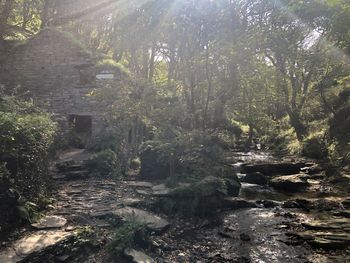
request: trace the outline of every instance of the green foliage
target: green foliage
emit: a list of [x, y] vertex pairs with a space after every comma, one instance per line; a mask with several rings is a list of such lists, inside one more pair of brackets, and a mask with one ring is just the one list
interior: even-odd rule
[[91, 150], [96, 151], [101, 151], [109, 149], [113, 151], [117, 152], [121, 150], [120, 147], [122, 143], [123, 139], [121, 135], [120, 137], [117, 133], [104, 132], [101, 136], [96, 139], [90, 147]]
[[328, 157], [328, 152], [324, 134], [321, 132], [317, 133], [315, 133], [308, 136], [302, 143], [302, 153], [304, 156], [313, 158], [318, 159], [324, 159]]
[[40, 202], [46, 194], [48, 182], [47, 172], [48, 160], [51, 146], [54, 140], [56, 128], [56, 123], [51, 120], [49, 115], [42, 112], [30, 102], [20, 101], [12, 97], [3, 97], [0, 101], [0, 181], [2, 196], [0, 193], [0, 201], [4, 206], [0, 207], [1, 213], [0, 220], [2, 225], [9, 225], [25, 221], [30, 221], [39, 216], [39, 211], [44, 208], [44, 204]]
[[139, 158], [135, 158], [131, 160], [130, 164], [130, 168], [134, 170], [140, 169], [141, 165], [141, 160]]
[[328, 149], [329, 156], [330, 160], [334, 165], [345, 166], [350, 164], [350, 143], [348, 142], [346, 143], [338, 141], [336, 141], [336, 140], [329, 144]]
[[109, 246], [109, 250], [113, 258], [117, 258], [123, 255], [123, 252], [128, 249], [134, 248], [145, 242], [147, 239], [147, 234], [145, 224], [138, 221], [134, 218], [130, 218], [129, 220], [125, 222], [114, 230], [113, 238]]
[[93, 173], [100, 176], [117, 178], [121, 176], [121, 168], [119, 160], [117, 154], [113, 151], [109, 149], [107, 149], [99, 152], [93, 155], [90, 159], [86, 161], [86, 164], [89, 170]]
[[31, 103], [18, 101], [13, 98], [3, 98], [0, 102], [0, 156], [1, 160], [6, 162], [11, 174], [10, 181], [15, 184], [18, 190], [24, 195], [39, 194], [46, 171], [49, 151], [50, 147], [53, 142], [56, 129], [56, 124], [51, 120], [49, 115], [41, 112]]
[[141, 175], [149, 178], [158, 179], [165, 179], [169, 176], [176, 176], [176, 178], [184, 178], [188, 177], [195, 178], [202, 178], [209, 174], [213, 167], [222, 159], [223, 153], [223, 149], [218, 143], [216, 136], [199, 130], [195, 130], [188, 132], [182, 131], [182, 133], [176, 130], [171, 130], [171, 134], [168, 128], [166, 131], [158, 135], [159, 139], [147, 141], [142, 144], [140, 148], [141, 170]]

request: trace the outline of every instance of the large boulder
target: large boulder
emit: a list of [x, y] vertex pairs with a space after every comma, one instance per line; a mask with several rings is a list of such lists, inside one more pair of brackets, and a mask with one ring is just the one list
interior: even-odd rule
[[307, 179], [304, 174], [294, 174], [296, 175], [280, 176], [276, 177], [271, 180], [269, 184], [273, 187], [278, 190], [290, 192], [298, 192], [302, 191], [307, 187], [309, 186]]
[[116, 218], [119, 219], [124, 222], [130, 220], [134, 219], [139, 222], [145, 224], [147, 228], [151, 230], [151, 231], [160, 232], [164, 230], [170, 226], [170, 223], [166, 220], [152, 213], [140, 209], [129, 207], [125, 207], [112, 211], [112, 215]]
[[240, 184], [237, 177], [233, 176], [230, 178], [223, 178], [211, 176], [208, 176], [197, 182], [190, 184], [185, 184], [174, 189], [168, 195], [166, 199], [161, 200], [159, 205], [165, 213], [179, 213], [188, 216], [209, 216], [215, 214], [217, 209], [227, 207], [226, 203], [224, 199], [231, 196], [238, 196], [240, 188]]
[[259, 172], [253, 172], [255, 173], [250, 173], [243, 177], [241, 181], [244, 182], [254, 184], [261, 185], [265, 185], [269, 182], [268, 181], [266, 177], [266, 176]]

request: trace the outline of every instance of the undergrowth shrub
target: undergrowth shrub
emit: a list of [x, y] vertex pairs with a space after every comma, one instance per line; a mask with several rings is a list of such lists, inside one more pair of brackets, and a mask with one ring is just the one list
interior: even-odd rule
[[124, 251], [128, 249], [141, 247], [142, 248], [146, 246], [148, 242], [148, 235], [145, 224], [141, 222], [136, 220], [136, 219], [132, 217], [114, 230], [113, 238], [111, 242], [108, 247], [112, 258], [117, 259], [123, 256]]
[[131, 160], [130, 163], [130, 168], [134, 170], [140, 169], [141, 166], [141, 162], [139, 158], [135, 158]]
[[141, 171], [141, 176], [150, 179], [165, 179], [169, 176], [175, 176], [183, 174], [202, 178], [208, 175], [210, 168], [220, 163], [223, 157], [223, 149], [217, 142], [217, 137], [211, 133], [207, 133], [197, 130], [193, 130], [195, 131], [179, 133], [174, 132], [175, 136], [171, 138], [165, 138], [160, 136], [153, 140], [147, 141], [142, 144], [140, 149]]
[[[40, 196], [46, 196], [49, 182], [47, 171], [50, 149], [54, 140], [57, 124], [51, 120], [50, 116], [37, 108], [32, 102], [20, 101], [12, 97], [4, 97], [0, 99], [0, 185], [2, 186], [0, 203], [4, 203], [8, 202], [12, 204], [8, 211], [0, 211], [1, 215], [8, 215], [8, 218], [1, 218], [4, 222], [0, 222], [0, 225], [12, 224], [19, 221], [24, 218], [29, 220], [30, 218], [38, 208], [36, 202], [40, 202]], [[30, 200], [31, 204], [27, 204]]]
[[104, 131], [101, 135], [92, 145], [90, 145], [89, 149], [95, 152], [112, 151], [117, 154], [117, 156], [119, 164], [119, 171], [124, 174], [127, 171], [131, 157], [132, 156], [130, 150], [127, 145], [125, 141], [125, 137], [117, 130], [119, 129], [114, 129], [119, 132]]
[[327, 145], [325, 141], [324, 135], [319, 133], [315, 133], [317, 134], [312, 134], [307, 137], [302, 143], [302, 155], [306, 156], [307, 157], [318, 159], [323, 159], [328, 157], [328, 152]]
[[119, 177], [121, 174], [120, 163], [117, 154], [113, 151], [109, 149], [106, 149], [94, 154], [91, 158], [87, 160], [86, 164], [89, 170], [94, 174], [99, 176], [114, 177]]

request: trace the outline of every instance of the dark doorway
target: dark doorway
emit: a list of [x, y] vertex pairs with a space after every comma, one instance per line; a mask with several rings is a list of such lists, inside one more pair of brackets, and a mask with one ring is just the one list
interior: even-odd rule
[[88, 143], [90, 139], [92, 131], [92, 116], [88, 115], [69, 115], [70, 138], [70, 143], [72, 146], [80, 148], [84, 148]]

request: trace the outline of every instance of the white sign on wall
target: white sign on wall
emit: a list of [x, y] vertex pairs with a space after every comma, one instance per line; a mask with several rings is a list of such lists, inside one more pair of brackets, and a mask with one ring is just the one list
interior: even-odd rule
[[110, 73], [100, 73], [96, 75], [96, 79], [99, 80], [110, 80], [114, 79], [114, 74]]

